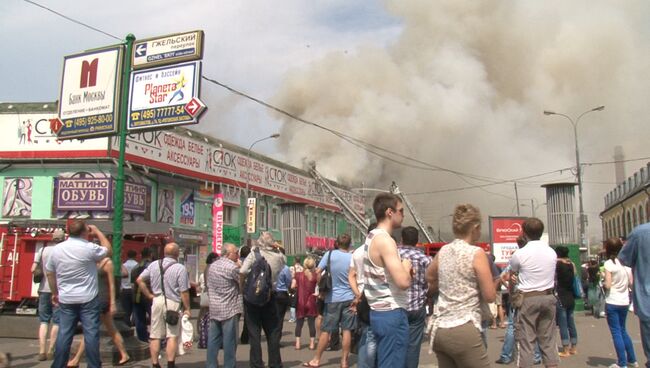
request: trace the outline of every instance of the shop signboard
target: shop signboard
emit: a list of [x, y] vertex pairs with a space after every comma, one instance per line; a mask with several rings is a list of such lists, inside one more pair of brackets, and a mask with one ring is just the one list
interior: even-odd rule
[[256, 227], [256, 215], [257, 211], [256, 204], [256, 198], [248, 198], [247, 201], [247, 221], [246, 225], [247, 229], [247, 233], [250, 234], [255, 233]]
[[55, 178], [54, 195], [54, 203], [56, 211], [63, 211], [67, 210], [78, 211], [110, 211], [112, 208], [112, 178], [60, 178]]
[[119, 93], [123, 54], [123, 45], [117, 45], [101, 49], [65, 56], [64, 61], [59, 102], [58, 117], [61, 121], [54, 120], [51, 125], [51, 129], [55, 131], [59, 139], [84, 138], [111, 135], [117, 133], [119, 113]]
[[212, 236], [213, 240], [212, 245], [212, 251], [220, 255], [223, 244], [223, 228], [224, 220], [223, 216], [224, 208], [224, 195], [221, 193], [216, 193], [214, 197], [212, 209], [213, 227]]
[[125, 183], [124, 200], [124, 211], [130, 213], [134, 213], [145, 214], [147, 211], [147, 199], [150, 194], [150, 187], [146, 185], [134, 183], [127, 182]]
[[195, 212], [194, 191], [187, 191], [181, 198], [180, 211], [181, 209], [180, 216], [180, 223], [184, 225], [194, 225], [195, 221]]
[[507, 264], [515, 251], [518, 249], [517, 240], [518, 237], [523, 234], [522, 225], [525, 219], [524, 217], [489, 217], [490, 229], [490, 242], [492, 246], [492, 253], [495, 257], [495, 264]]
[[155, 129], [181, 125], [194, 124], [198, 123], [198, 117], [206, 106], [198, 100], [200, 87], [201, 69], [201, 62], [189, 62], [150, 69], [135, 71], [131, 74], [129, 106], [127, 125], [129, 131]]

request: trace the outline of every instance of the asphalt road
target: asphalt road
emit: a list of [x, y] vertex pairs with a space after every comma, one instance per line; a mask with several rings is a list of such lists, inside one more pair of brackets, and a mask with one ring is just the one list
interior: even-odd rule
[[[577, 313], [576, 320], [579, 336], [578, 354], [569, 358], [562, 359], [561, 367], [606, 367], [616, 362], [614, 349], [608, 327], [604, 319], [596, 319], [583, 313]], [[32, 367], [49, 367], [51, 362], [38, 362], [36, 358], [38, 350], [38, 340], [26, 339], [12, 339], [2, 338], [0, 342], [0, 351], [12, 353], [13, 359], [13, 367], [21, 368]], [[299, 351], [295, 350], [293, 346], [293, 332], [294, 324], [285, 322], [283, 338], [282, 356], [285, 367], [297, 367], [311, 358], [313, 352], [305, 348]], [[178, 358], [177, 362], [179, 367], [196, 368], [205, 366], [205, 350], [196, 349], [186, 355]], [[637, 316], [628, 315], [628, 328], [634, 344], [636, 353], [640, 363], [646, 362], [641, 343]], [[504, 330], [498, 329], [488, 331], [488, 350], [491, 361], [498, 359], [503, 339]], [[422, 346], [420, 367], [436, 367], [435, 355], [428, 354], [428, 339]], [[325, 352], [321, 366], [326, 367], [335, 367], [340, 365], [340, 352]], [[247, 345], [240, 345], [237, 352], [238, 362], [238, 367], [249, 367], [249, 350]], [[148, 361], [130, 363], [129, 367], [151, 367]], [[351, 355], [351, 365], [356, 367], [356, 356]], [[264, 357], [266, 358], [266, 348], [263, 342]], [[303, 336], [308, 332], [305, 325]], [[497, 368], [501, 365], [492, 364]], [[307, 341], [303, 338], [303, 344]], [[508, 367], [514, 367], [513, 363]]]

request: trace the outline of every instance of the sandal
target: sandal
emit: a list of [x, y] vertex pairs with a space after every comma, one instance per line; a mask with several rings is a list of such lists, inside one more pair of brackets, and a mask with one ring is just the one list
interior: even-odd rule
[[131, 361], [131, 357], [129, 355], [126, 360], [118, 362], [116, 365], [119, 366], [123, 366]]
[[310, 363], [312, 362], [306, 362], [302, 364], [302, 367], [314, 368], [318, 368], [321, 366], [319, 365], [314, 365]]

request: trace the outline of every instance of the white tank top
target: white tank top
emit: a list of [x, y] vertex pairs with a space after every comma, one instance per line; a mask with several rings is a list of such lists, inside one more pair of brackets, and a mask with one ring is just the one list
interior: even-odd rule
[[390, 311], [400, 308], [407, 309], [408, 303], [408, 290], [403, 290], [397, 286], [391, 276], [386, 272], [384, 267], [378, 267], [370, 260], [369, 251], [373, 240], [377, 235], [382, 234], [386, 236], [390, 236], [384, 229], [375, 229], [369, 233], [364, 244], [365, 254], [364, 260], [365, 294], [370, 308], [375, 311]]

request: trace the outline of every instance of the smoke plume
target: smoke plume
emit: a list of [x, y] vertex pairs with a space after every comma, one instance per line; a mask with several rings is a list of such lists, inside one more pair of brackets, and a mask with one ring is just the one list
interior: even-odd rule
[[[579, 126], [582, 162], [611, 161], [615, 144], [625, 146], [626, 158], [648, 156], [646, 123], [650, 110], [647, 99], [650, 94], [650, 29], [647, 21], [650, 5], [647, 1], [552, 1], [392, 0], [386, 2], [386, 10], [402, 21], [402, 33], [387, 48], [363, 47], [348, 53], [332, 53], [303, 69], [290, 72], [274, 99], [275, 103], [304, 118], [400, 153], [464, 173], [493, 178], [516, 178], [575, 165], [572, 127], [565, 118], [541, 114], [545, 109], [575, 116], [593, 107], [606, 105], [605, 111], [586, 114]], [[439, 171], [420, 170], [385, 160], [325, 132], [285, 119], [281, 145], [294, 165], [306, 160], [315, 160], [323, 175], [355, 185], [384, 188], [394, 179], [406, 193], [463, 187], [487, 182]], [[481, 206], [485, 215], [510, 215], [515, 213], [514, 189], [511, 183], [484, 188], [492, 193], [477, 189], [411, 197], [427, 222], [435, 228], [449, 223], [444, 217], [459, 202], [472, 202]], [[589, 216], [591, 234], [599, 234], [598, 212], [603, 210], [602, 195], [614, 187], [614, 170], [612, 166], [586, 167], [585, 181], [598, 181], [606, 184], [585, 184], [585, 206]], [[533, 208], [546, 200], [539, 185], [544, 182], [574, 180], [570, 171], [518, 182], [523, 215], [531, 214], [530, 199], [534, 197]], [[630, 163], [629, 174], [646, 163]], [[539, 206], [537, 215], [545, 218], [544, 207]]]

